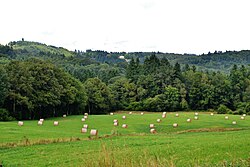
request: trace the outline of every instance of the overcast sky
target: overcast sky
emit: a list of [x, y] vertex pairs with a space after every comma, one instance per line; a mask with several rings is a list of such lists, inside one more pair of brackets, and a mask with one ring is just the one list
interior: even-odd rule
[[181, 53], [194, 53], [198, 54], [210, 52], [232, 50], [243, 50], [250, 49], [250, 0], [0, 0], [0, 13], [1, 17], [0, 32], [0, 43], [5, 44], [11, 41], [15, 41], [23, 39], [30, 41], [35, 41], [52, 45], [64, 47], [71, 50], [81, 50], [85, 51], [87, 49], [113, 51], [155, 51]]

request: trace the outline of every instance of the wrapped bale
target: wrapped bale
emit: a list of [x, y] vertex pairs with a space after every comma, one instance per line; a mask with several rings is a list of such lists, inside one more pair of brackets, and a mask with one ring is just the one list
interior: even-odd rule
[[20, 121], [18, 121], [18, 125], [21, 126], [25, 125], [24, 124], [24, 122]]
[[155, 134], [156, 132], [156, 130], [154, 129], [150, 129], [150, 133]]
[[58, 126], [59, 124], [59, 122], [58, 121], [54, 121], [54, 126]]
[[86, 129], [89, 127], [87, 126], [89, 125], [85, 124], [84, 123], [83, 128], [87, 128]]
[[174, 128], [178, 127], [178, 125], [179, 124], [175, 123], [173, 125]]
[[127, 124], [123, 124], [122, 127], [123, 128], [127, 128], [129, 126]]
[[43, 125], [43, 122], [39, 120], [38, 123], [38, 125]]
[[92, 136], [97, 136], [98, 134], [98, 130], [94, 129], [91, 129], [90, 134]]
[[154, 124], [150, 124], [149, 126], [150, 128], [154, 128], [155, 127]]
[[81, 131], [81, 133], [86, 133], [87, 132], [87, 128], [82, 128]]

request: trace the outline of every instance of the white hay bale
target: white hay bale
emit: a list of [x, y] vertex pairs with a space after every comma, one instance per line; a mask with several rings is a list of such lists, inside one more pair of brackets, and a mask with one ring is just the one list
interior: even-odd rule
[[122, 116], [122, 119], [126, 119], [126, 116]]
[[240, 119], [243, 120], [246, 118], [243, 116], [242, 115]]
[[18, 125], [21, 126], [25, 125], [24, 124], [24, 122], [20, 121], [18, 121]]
[[191, 119], [189, 118], [188, 117], [187, 122], [191, 122]]
[[129, 115], [133, 114], [131, 113], [133, 112], [129, 112]]
[[178, 125], [179, 124], [175, 123], [174, 122], [173, 127], [178, 127]]
[[85, 116], [88, 116], [88, 113], [84, 113]]
[[150, 124], [149, 126], [150, 128], [154, 128], [155, 127], [154, 124]]
[[114, 113], [110, 113], [110, 115], [114, 115]]
[[88, 119], [88, 116], [86, 115], [84, 115], [84, 119]]
[[39, 120], [38, 123], [38, 125], [43, 125], [43, 122]]
[[196, 112], [194, 115], [197, 116], [200, 114]]
[[89, 127], [87, 126], [89, 125], [85, 124], [84, 123], [83, 128], [87, 128], [86, 129]]
[[116, 119], [113, 120], [114, 123], [119, 121]]
[[177, 113], [174, 115], [177, 117], [179, 117], [179, 114]]
[[118, 126], [120, 124], [118, 122], [114, 122], [114, 126]]
[[84, 122], [87, 120], [84, 118], [82, 118], [81, 121]]
[[141, 115], [144, 115], [144, 112], [141, 112]]
[[97, 136], [98, 134], [98, 130], [94, 129], [91, 129], [90, 134], [92, 136]]
[[58, 121], [54, 121], [54, 126], [58, 126], [59, 124], [59, 122]]
[[123, 128], [127, 128], [129, 126], [127, 124], [123, 124], [122, 127]]
[[230, 118], [227, 116], [225, 116], [225, 119], [228, 120]]
[[200, 118], [197, 116], [195, 116], [194, 119], [197, 120]]
[[211, 116], [215, 115], [213, 114], [215, 113], [210, 113]]
[[82, 128], [81, 131], [81, 133], [86, 133], [87, 132], [87, 128]]
[[150, 129], [150, 133], [155, 134], [156, 132], [156, 130], [154, 129]]
[[64, 114], [63, 116], [65, 119], [66, 115], [66, 114]]
[[168, 113], [164, 112], [161, 114], [165, 115]]
[[162, 118], [166, 118], [166, 114], [162, 114]]
[[44, 119], [39, 119], [39, 121], [44, 122]]
[[157, 119], [157, 122], [160, 123], [161, 121], [161, 119]]
[[246, 117], [246, 114], [243, 114], [243, 117]]
[[233, 121], [232, 124], [235, 125], [238, 123], [235, 121]]

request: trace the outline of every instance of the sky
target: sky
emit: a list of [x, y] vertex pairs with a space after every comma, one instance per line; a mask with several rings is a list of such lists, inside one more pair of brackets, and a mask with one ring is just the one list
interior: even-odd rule
[[0, 44], [6, 44], [11, 41], [17, 41], [23, 39], [29, 41], [34, 41], [65, 48], [72, 50], [80, 50], [85, 51], [86, 49], [124, 52], [145, 51], [156, 51], [172, 53], [188, 53], [199, 54], [217, 51], [236, 50], [250, 50], [250, 23], [249, 19], [250, 15], [250, 0], [0, 0], [0, 13], [1, 17], [0, 32]]

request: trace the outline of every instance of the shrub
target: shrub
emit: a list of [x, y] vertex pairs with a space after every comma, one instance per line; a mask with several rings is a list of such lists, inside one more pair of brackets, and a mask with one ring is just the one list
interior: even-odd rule
[[16, 120], [14, 118], [10, 116], [8, 111], [6, 109], [2, 109], [1, 107], [0, 112], [0, 121], [9, 121]]
[[231, 111], [230, 110], [227, 106], [226, 106], [222, 104], [218, 107], [217, 112], [219, 114], [225, 114]]

